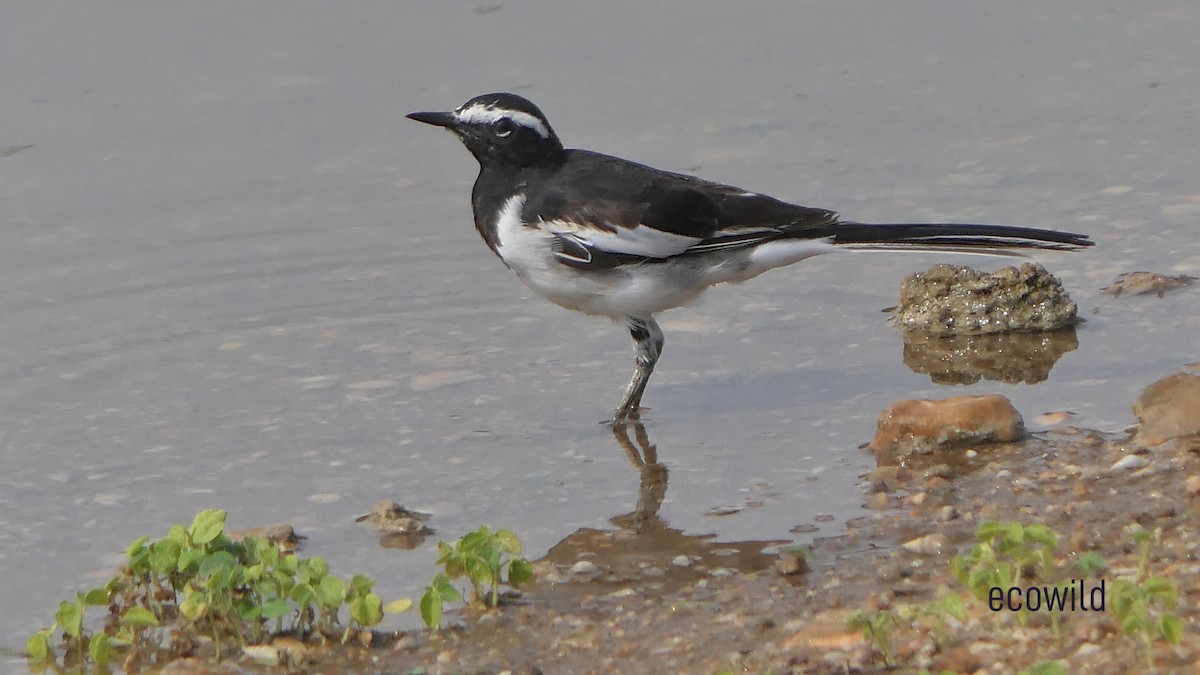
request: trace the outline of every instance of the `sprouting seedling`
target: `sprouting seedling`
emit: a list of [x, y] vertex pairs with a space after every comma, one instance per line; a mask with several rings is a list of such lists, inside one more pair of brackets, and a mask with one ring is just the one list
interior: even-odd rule
[[899, 618], [895, 613], [885, 610], [879, 610], [871, 613], [860, 611], [856, 611], [847, 618], [846, 625], [848, 630], [862, 632], [883, 658], [886, 665], [890, 667], [896, 666], [891, 647], [891, 632], [899, 622]]
[[521, 556], [521, 543], [513, 531], [505, 529], [491, 530], [484, 525], [452, 544], [442, 541], [438, 543], [440, 555], [437, 563], [443, 566], [443, 572], [439, 572], [420, 600], [420, 612], [426, 624], [433, 629], [440, 625], [444, 601], [460, 601], [462, 597], [451, 581], [465, 577], [473, 588], [468, 601], [476, 607], [496, 606], [499, 602], [500, 587], [505, 584], [516, 587], [528, 582], [533, 578], [533, 566]]
[[[354, 630], [365, 630], [380, 623], [385, 613], [395, 613], [411, 608], [411, 601], [401, 600], [385, 605], [372, 590], [373, 581], [358, 574], [346, 580], [331, 574], [328, 564], [320, 557], [304, 558], [281, 552], [265, 538], [247, 538], [234, 542], [224, 532], [226, 513], [216, 508], [199, 513], [189, 527], [174, 525], [162, 539], [139, 538], [127, 547], [127, 561], [120, 574], [103, 587], [79, 594], [76, 601], [61, 602], [52, 626], [31, 635], [25, 649], [33, 662], [57, 659], [54, 637], [60, 628], [64, 636], [65, 659], [102, 665], [111, 661], [113, 650], [123, 650], [129, 662], [148, 660], [170, 641], [167, 635], [211, 638], [218, 660], [229, 641], [239, 645], [256, 644], [281, 633], [328, 638], [348, 639]], [[107, 606], [110, 612], [103, 631], [88, 633], [84, 613], [91, 606]], [[341, 631], [340, 610], [347, 607], [349, 616], [345, 629]]]

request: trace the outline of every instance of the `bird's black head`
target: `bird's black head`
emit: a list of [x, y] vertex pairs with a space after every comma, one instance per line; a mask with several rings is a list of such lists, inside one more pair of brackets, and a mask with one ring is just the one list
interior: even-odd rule
[[526, 167], [560, 162], [564, 151], [561, 143], [541, 111], [531, 102], [523, 97], [508, 93], [494, 93], [474, 97], [452, 112], [418, 112], [407, 115], [410, 119], [448, 129], [455, 132], [481, 165], [507, 165]]

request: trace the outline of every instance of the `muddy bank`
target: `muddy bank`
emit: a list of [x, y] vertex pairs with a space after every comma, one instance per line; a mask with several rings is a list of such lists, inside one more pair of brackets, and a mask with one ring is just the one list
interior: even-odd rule
[[[666, 477], [650, 446], [629, 435], [627, 448], [643, 467], [642, 498], [636, 511], [616, 518], [612, 531], [581, 530], [537, 561], [538, 579], [497, 609], [481, 615], [458, 612], [441, 633], [423, 631], [384, 636], [370, 651], [310, 653], [303, 660], [326, 670], [453, 673], [874, 672], [887, 670], [879, 643], [845, 627], [852, 612], [887, 612], [896, 620], [885, 630], [896, 672], [1004, 673], [1058, 659], [1071, 672], [1144, 673], [1148, 656], [1160, 673], [1200, 672], [1200, 440], [1196, 435], [1147, 444], [1134, 438], [1066, 426], [1011, 442], [975, 445], [948, 452], [907, 456], [899, 465], [882, 464], [859, 485], [871, 514], [846, 523], [844, 534], [817, 539], [804, 557], [774, 542], [719, 542], [678, 532], [656, 517]], [[1009, 610], [993, 611], [953, 576], [951, 560], [971, 549], [980, 522], [989, 520], [1044, 524], [1059, 535], [1052, 565], [1087, 592], [1103, 585], [1106, 606], [1031, 612], [1025, 625]], [[1149, 647], [1122, 632], [1113, 608], [1112, 589], [1116, 579], [1137, 576], [1140, 561], [1147, 567], [1142, 578], [1161, 575], [1176, 584], [1178, 603], [1173, 612], [1185, 630], [1177, 647], [1156, 638]], [[919, 609], [957, 596], [966, 610], [962, 620], [945, 613], [914, 618]], [[1101, 571], [1072, 572], [1072, 565], [1090, 551], [1106, 561]], [[1138, 531], [1154, 533], [1148, 556], [1138, 544]]]

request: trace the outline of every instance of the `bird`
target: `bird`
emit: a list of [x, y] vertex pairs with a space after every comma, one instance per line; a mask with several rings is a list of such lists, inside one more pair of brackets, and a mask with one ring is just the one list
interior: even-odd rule
[[407, 118], [452, 131], [480, 164], [471, 195], [474, 223], [486, 246], [535, 293], [564, 308], [610, 318], [626, 326], [636, 346], [635, 371], [610, 421], [621, 423], [640, 419], [642, 397], [665, 344], [655, 314], [692, 302], [711, 285], [748, 280], [767, 271], [841, 249], [879, 250], [883, 249], [932, 250], [1017, 255], [1021, 249], [1077, 250], [1094, 244], [1087, 235], [1021, 226], [956, 223], [864, 223], [842, 220], [835, 211], [799, 205], [756, 192], [591, 151], [565, 148], [543, 112], [530, 99], [504, 92], [475, 96], [450, 112], [412, 112]]

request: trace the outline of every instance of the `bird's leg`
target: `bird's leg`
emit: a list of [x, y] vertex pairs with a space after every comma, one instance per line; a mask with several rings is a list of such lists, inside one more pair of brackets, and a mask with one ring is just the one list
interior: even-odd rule
[[614, 423], [637, 418], [643, 394], [664, 345], [664, 336], [658, 324], [650, 317], [628, 317], [627, 323], [636, 348], [636, 361], [634, 374], [614, 415]]

